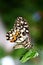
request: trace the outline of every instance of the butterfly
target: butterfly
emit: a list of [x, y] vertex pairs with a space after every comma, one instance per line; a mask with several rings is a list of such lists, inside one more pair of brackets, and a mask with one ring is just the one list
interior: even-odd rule
[[6, 39], [10, 41], [11, 43], [15, 42], [17, 44], [12, 48], [16, 49], [21, 48], [25, 48], [25, 49], [33, 47], [32, 46], [32, 45], [30, 41], [29, 28], [27, 20], [22, 17], [17, 17], [17, 19], [16, 19], [14, 24], [13, 29], [12, 29], [8, 32], [6, 34]]

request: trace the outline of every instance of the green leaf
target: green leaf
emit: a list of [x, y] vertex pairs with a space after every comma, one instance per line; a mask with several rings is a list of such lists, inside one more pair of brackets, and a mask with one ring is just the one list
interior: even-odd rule
[[23, 63], [25, 63], [27, 60], [37, 57], [38, 55], [37, 51], [33, 49], [28, 50], [30, 51], [26, 51], [28, 52], [24, 54], [20, 61]]

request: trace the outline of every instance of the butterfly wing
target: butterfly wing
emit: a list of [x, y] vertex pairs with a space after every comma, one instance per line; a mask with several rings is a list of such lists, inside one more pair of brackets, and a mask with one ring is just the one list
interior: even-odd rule
[[[31, 43], [30, 44], [29, 27], [28, 27], [28, 24], [27, 21], [23, 18], [22, 17], [17, 17], [16, 21], [15, 22], [13, 29], [11, 31], [7, 32], [6, 36], [7, 40], [13, 40], [13, 42], [16, 42], [17, 43], [16, 46], [13, 47], [19, 47], [20, 48], [20, 45], [22, 45], [21, 47], [23, 46], [24, 48], [30, 48], [31, 47]], [[16, 31], [21, 33], [20, 34], [16, 35]], [[14, 40], [16, 40], [14, 41]], [[14, 35], [14, 36], [13, 35]]]
[[6, 33], [6, 39], [9, 40], [11, 39], [13, 31], [15, 30], [11, 29], [10, 31]]

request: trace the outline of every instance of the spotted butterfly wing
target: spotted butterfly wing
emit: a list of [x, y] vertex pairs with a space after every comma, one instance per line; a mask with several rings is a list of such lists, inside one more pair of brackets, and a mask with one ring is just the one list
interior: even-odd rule
[[17, 18], [14, 25], [13, 29], [10, 30], [12, 31], [7, 32], [6, 36], [7, 40], [9, 40], [11, 42], [16, 42], [16, 45], [14, 47], [15, 49], [22, 48], [22, 47], [28, 49], [26, 48], [31, 48], [32, 44], [31, 46], [29, 34], [29, 29], [27, 21], [23, 18], [21, 17], [17, 17]]

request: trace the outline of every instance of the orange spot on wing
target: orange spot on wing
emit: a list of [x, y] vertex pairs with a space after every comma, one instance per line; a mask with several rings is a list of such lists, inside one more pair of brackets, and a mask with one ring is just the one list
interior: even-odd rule
[[15, 35], [13, 35], [13, 38], [9, 41], [11, 42], [15, 42], [17, 38], [20, 33], [21, 32], [16, 31]]
[[14, 35], [12, 39], [12, 40], [9, 41], [11, 42], [15, 42], [17, 38], [15, 35]]
[[16, 34], [14, 35], [18, 36], [19, 35], [19, 31], [16, 31]]

